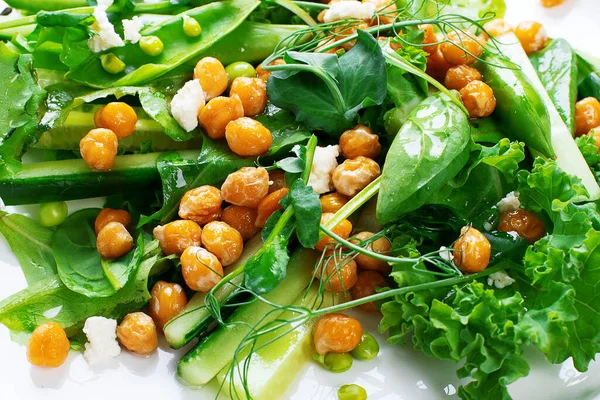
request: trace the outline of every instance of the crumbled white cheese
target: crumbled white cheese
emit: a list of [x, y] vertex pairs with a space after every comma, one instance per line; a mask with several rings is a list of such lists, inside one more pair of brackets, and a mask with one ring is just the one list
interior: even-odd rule
[[135, 44], [140, 40], [142, 36], [139, 32], [144, 26], [143, 22], [138, 16], [134, 16], [131, 20], [122, 20], [124, 31], [124, 38], [125, 40]]
[[109, 319], [97, 316], [88, 318], [85, 323], [83, 330], [87, 337], [88, 341], [85, 345], [85, 350], [83, 356], [90, 365], [96, 365], [107, 361], [119, 355], [121, 350], [118, 342], [116, 338], [117, 321], [113, 319]]
[[324, 22], [327, 23], [333, 22], [347, 18], [354, 18], [364, 20], [371, 19], [376, 10], [376, 6], [371, 3], [363, 3], [359, 1], [339, 1], [341, 2], [332, 3], [324, 15]]
[[511, 285], [516, 281], [503, 271], [499, 271], [491, 274], [488, 276], [487, 283], [490, 286], [494, 286], [499, 289], [502, 289]]
[[337, 158], [340, 153], [340, 147], [337, 145], [331, 145], [326, 147], [316, 147], [314, 154], [313, 163], [311, 167], [311, 173], [308, 182], [308, 186], [311, 186], [317, 194], [322, 194], [333, 190], [332, 177], [333, 172], [338, 165]]
[[439, 256], [444, 259], [448, 261], [452, 261], [454, 260], [454, 256], [452, 251], [450, 250], [445, 246], [441, 246], [439, 250]]
[[488, 222], [484, 222], [483, 225], [484, 229], [489, 232], [493, 229], [493, 225], [492, 224]]
[[205, 104], [205, 97], [204, 92], [198, 79], [194, 79], [185, 83], [185, 85], [180, 89], [178, 91], [171, 101], [171, 113], [182, 128], [188, 132], [194, 130], [198, 125], [198, 113]]
[[99, 0], [97, 5], [94, 9], [93, 14], [96, 20], [91, 26], [91, 29], [96, 33], [89, 41], [88, 45], [91, 50], [96, 53], [115, 47], [119, 47], [124, 46], [124, 43], [120, 36], [115, 31], [115, 29], [108, 19], [106, 11], [112, 4], [114, 0]]
[[502, 199], [496, 204], [500, 212], [501, 213], [507, 211], [514, 211], [520, 209], [519, 192], [510, 192]]

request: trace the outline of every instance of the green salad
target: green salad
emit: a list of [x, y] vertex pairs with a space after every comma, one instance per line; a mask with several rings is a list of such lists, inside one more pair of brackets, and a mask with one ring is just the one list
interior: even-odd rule
[[[125, 350], [142, 356], [155, 352], [162, 334], [172, 349], [191, 348], [179, 361], [176, 374], [184, 384], [195, 387], [213, 384], [232, 399], [274, 399], [274, 393], [284, 394], [304, 363], [314, 363], [334, 373], [349, 371], [356, 360], [367, 362], [379, 356], [378, 340], [361, 326], [359, 309], [380, 317], [379, 330], [392, 345], [408, 345], [432, 358], [456, 362], [462, 399], [510, 399], [508, 386], [531, 371], [523, 350], [533, 346], [555, 365], [571, 358], [577, 371], [586, 371], [600, 346], [600, 60], [576, 50], [563, 38], [549, 38], [541, 24], [527, 21], [513, 27], [503, 20], [504, 0], [362, 0], [321, 2], [286, 0], [157, 0], [9, 0], [0, 24], [0, 197], [5, 205], [39, 204], [39, 218], [0, 211], [0, 230], [18, 260], [29, 286], [0, 302], [0, 320], [26, 348], [31, 364], [55, 369], [63, 364], [70, 350], [81, 351], [89, 364], [102, 364]], [[339, 387], [339, 400], [365, 400], [370, 393], [356, 384]], [[102, 197], [104, 206], [70, 212], [66, 201]]]

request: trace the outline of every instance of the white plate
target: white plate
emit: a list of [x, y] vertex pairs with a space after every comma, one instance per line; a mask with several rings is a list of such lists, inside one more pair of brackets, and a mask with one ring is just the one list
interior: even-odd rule
[[[175, 380], [175, 364], [185, 350], [176, 352], [168, 349], [164, 341], [157, 353], [147, 358], [138, 357], [124, 352], [110, 365], [101, 369], [90, 368], [79, 353], [72, 352], [66, 364], [54, 371], [33, 367], [26, 361], [25, 348], [10, 341], [8, 330], [0, 325], [0, 399], [7, 400], [54, 399], [58, 400], [155, 399], [185, 400], [214, 399], [214, 388], [206, 388], [200, 391], [189, 390]], [[284, 398], [299, 400], [335, 400], [338, 386], [348, 383], [358, 383], [367, 389], [370, 400], [421, 400], [454, 398], [459, 382], [455, 374], [457, 366], [452, 363], [429, 359], [412, 349], [386, 345], [383, 338], [378, 337], [383, 349], [377, 359], [367, 362], [356, 362], [351, 370], [343, 374], [329, 373], [314, 365], [307, 365]], [[506, 0], [509, 6], [507, 19], [516, 22], [526, 19], [538, 20], [546, 26], [551, 36], [564, 36], [577, 48], [600, 55], [600, 49], [597, 44], [600, 37], [600, 2], [596, 0], [570, 0], [564, 5], [552, 10], [543, 9], [537, 0]], [[592, 363], [589, 371], [583, 374], [576, 371], [570, 362], [559, 365], [550, 365], [533, 349], [529, 357], [532, 365], [531, 375], [511, 386], [510, 391], [514, 398], [527, 400], [600, 399], [600, 363]], [[16, 259], [2, 238], [0, 245], [0, 298], [4, 298], [26, 286]], [[375, 333], [377, 320], [372, 317], [361, 315], [367, 331]], [[69, 203], [70, 211], [102, 203], [91, 201]], [[10, 209], [35, 216], [37, 206], [12, 208]]]

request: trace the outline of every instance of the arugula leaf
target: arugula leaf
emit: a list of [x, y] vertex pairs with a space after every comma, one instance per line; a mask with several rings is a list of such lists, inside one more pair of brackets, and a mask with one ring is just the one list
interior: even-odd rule
[[295, 213], [296, 221], [296, 230], [298, 238], [302, 246], [306, 248], [313, 248], [319, 239], [320, 227], [320, 223], [322, 211], [319, 196], [311, 187], [306, 185], [303, 180], [299, 178], [290, 185], [289, 198]]

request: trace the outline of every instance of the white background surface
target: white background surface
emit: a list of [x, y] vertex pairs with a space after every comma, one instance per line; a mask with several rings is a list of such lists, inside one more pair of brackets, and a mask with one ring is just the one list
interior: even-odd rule
[[[10, 341], [8, 330], [0, 325], [0, 400], [22, 400], [45, 399], [75, 400], [140, 399], [198, 400], [215, 398], [212, 387], [197, 391], [185, 388], [176, 381], [175, 374], [176, 363], [182, 352], [172, 352], [163, 341], [160, 351], [147, 358], [123, 353], [111, 364], [100, 369], [91, 369], [79, 354], [72, 351], [67, 362], [61, 368], [50, 370], [33, 367], [26, 360], [24, 347]], [[307, 365], [284, 398], [298, 400], [336, 399], [337, 388], [343, 384], [355, 382], [366, 388], [369, 394], [369, 400], [398, 400], [453, 399], [459, 383], [455, 376], [456, 366], [451, 363], [432, 360], [410, 349], [386, 345], [383, 338], [379, 338], [383, 348], [378, 358], [368, 362], [356, 362], [350, 372], [342, 374], [327, 373], [314, 365]], [[552, 36], [562, 36], [581, 49], [600, 56], [600, 0], [570, 0], [562, 6], [551, 10], [543, 9], [537, 0], [506, 0], [508, 6], [507, 19], [515, 23], [528, 18], [542, 22]], [[510, 387], [511, 393], [516, 400], [590, 399], [600, 397], [600, 363], [593, 363], [587, 373], [581, 374], [568, 362], [561, 366], [548, 364], [539, 354], [532, 352], [530, 358], [532, 365], [531, 375]], [[16, 260], [2, 238], [0, 242], [0, 299], [25, 287], [25, 282]], [[376, 333], [376, 319], [365, 318], [365, 330]], [[82, 205], [70, 203], [70, 213]], [[35, 213], [36, 207], [27, 207], [24, 211]]]

